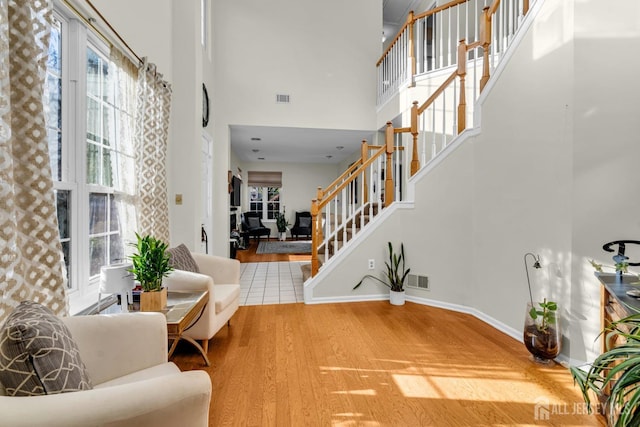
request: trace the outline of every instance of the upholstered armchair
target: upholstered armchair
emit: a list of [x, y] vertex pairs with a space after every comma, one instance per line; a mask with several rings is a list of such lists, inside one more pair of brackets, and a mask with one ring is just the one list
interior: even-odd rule
[[243, 219], [242, 223], [243, 231], [248, 232], [249, 236], [260, 239], [260, 237], [265, 236], [269, 239], [271, 231], [269, 227], [265, 227], [261, 220], [261, 216], [259, 212], [245, 212], [243, 215]]
[[59, 427], [112, 426], [207, 426], [211, 393], [211, 380], [206, 372], [198, 370], [182, 372], [175, 364], [167, 361], [167, 325], [162, 313], [123, 313], [111, 315], [78, 316], [61, 318], [71, 333], [94, 389], [62, 393], [23, 397], [7, 396], [4, 388], [0, 382], [0, 427], [38, 426]]
[[312, 217], [310, 212], [307, 211], [295, 212], [295, 221], [294, 225], [291, 230], [292, 237], [296, 239], [301, 235], [310, 238], [312, 231]]
[[202, 314], [195, 324], [184, 332], [183, 335], [199, 341], [205, 353], [208, 351], [208, 342], [230, 319], [239, 307], [240, 291], [240, 264], [238, 260], [217, 256], [191, 252], [190, 254], [197, 267], [198, 272], [175, 269], [169, 275], [163, 279], [163, 284], [170, 290], [209, 290], [209, 301]]

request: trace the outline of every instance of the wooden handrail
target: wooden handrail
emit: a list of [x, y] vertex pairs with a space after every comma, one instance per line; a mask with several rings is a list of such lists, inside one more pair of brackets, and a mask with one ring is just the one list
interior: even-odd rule
[[318, 199], [323, 199], [325, 194], [330, 191], [330, 189], [334, 187], [347, 176], [353, 173], [353, 171], [357, 169], [360, 165], [362, 161], [361, 157], [352, 164], [337, 178], [323, 190], [319, 190], [323, 197], [318, 197]]
[[441, 94], [458, 75], [458, 70], [456, 69], [436, 90], [418, 109], [418, 115], [422, 114], [426, 108], [434, 102], [437, 97]]
[[[339, 184], [348, 176], [353, 174], [355, 170], [363, 164], [363, 156], [353, 163], [337, 178], [333, 182], [323, 189], [319, 187], [317, 191], [316, 200], [321, 200], [325, 199], [332, 188]], [[369, 151], [373, 150], [377, 150], [384, 149], [386, 145], [382, 146], [378, 145], [368, 145], [364, 139], [363, 144], [364, 149]], [[400, 146], [401, 147], [396, 147], [396, 150], [404, 151], [404, 147]], [[410, 129], [408, 128], [399, 128], [402, 129]]]
[[[408, 26], [413, 25], [414, 21], [412, 20], [407, 19], [405, 23], [397, 33], [393, 40], [390, 43], [381, 56], [376, 64], [376, 66], [378, 66], [382, 63], [386, 56], [389, 52], [394, 46], [397, 41], [401, 36]], [[413, 13], [412, 11], [409, 13]]]
[[501, 0], [494, 0], [490, 7], [489, 5], [489, 9], [488, 11], [489, 15], [493, 15], [496, 11], [499, 6]]
[[[453, 0], [445, 4], [416, 15], [413, 14], [413, 10], [409, 12], [407, 21], [405, 23], [397, 33], [392, 41], [385, 50], [375, 65], [378, 66], [382, 63], [386, 56], [407, 28], [407, 27], [412, 26], [418, 20], [450, 8], [469, 1], [470, 0]], [[410, 41], [412, 41], [413, 37], [410, 37]], [[411, 74], [415, 76], [415, 71]]]
[[459, 4], [468, 2], [470, 0], [454, 0], [447, 3], [445, 4], [429, 10], [422, 13], [414, 16], [414, 21], [417, 20], [421, 19], [434, 14], [450, 8], [459, 5]]
[[341, 191], [350, 183], [356, 178], [360, 175], [360, 172], [365, 170], [369, 166], [386, 150], [386, 146], [384, 146], [377, 151], [369, 158], [359, 166], [357, 170], [347, 178], [335, 189], [321, 200], [318, 200], [317, 203], [318, 210], [322, 209], [325, 206]]

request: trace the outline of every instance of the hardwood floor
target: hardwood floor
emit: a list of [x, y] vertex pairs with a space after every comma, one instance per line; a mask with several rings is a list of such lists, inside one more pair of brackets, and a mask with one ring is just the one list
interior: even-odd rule
[[[232, 319], [230, 327], [225, 327], [210, 341], [208, 353], [212, 367], [206, 368], [195, 350], [182, 343], [173, 360], [183, 369], [205, 369], [211, 376], [213, 387], [209, 426], [513, 426], [530, 425], [581, 426], [604, 425], [600, 418], [576, 413], [585, 410], [578, 389], [574, 387], [568, 370], [560, 366], [542, 367], [529, 360], [529, 354], [523, 345], [471, 316], [410, 303], [398, 308], [382, 302], [309, 305], [299, 304], [248, 306], [241, 307]], [[549, 417], [547, 421], [535, 418], [544, 415]]]
[[251, 239], [249, 247], [244, 250], [236, 250], [236, 257], [241, 263], [254, 262], [268, 262], [291, 261], [311, 261], [311, 255], [280, 254], [256, 254], [258, 243], [256, 239]]

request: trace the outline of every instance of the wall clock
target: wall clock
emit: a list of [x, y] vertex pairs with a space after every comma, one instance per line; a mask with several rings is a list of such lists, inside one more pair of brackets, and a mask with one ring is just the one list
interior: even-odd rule
[[203, 82], [202, 89], [203, 90], [202, 97], [202, 125], [203, 127], [207, 127], [209, 120], [210, 111], [209, 110], [209, 98], [207, 89], [205, 84]]

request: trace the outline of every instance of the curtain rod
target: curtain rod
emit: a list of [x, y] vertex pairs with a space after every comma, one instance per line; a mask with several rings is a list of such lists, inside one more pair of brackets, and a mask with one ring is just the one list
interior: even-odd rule
[[[90, 0], [84, 0], [89, 6], [106, 25], [109, 29], [129, 52], [132, 55], [142, 64], [144, 62], [114, 28], [109, 22], [91, 2]], [[103, 34], [101, 30], [95, 26], [95, 18], [85, 18], [81, 12], [68, 0], [63, 0], [64, 3], [79, 17], [88, 25], [108, 44], [112, 44], [111, 40]]]

